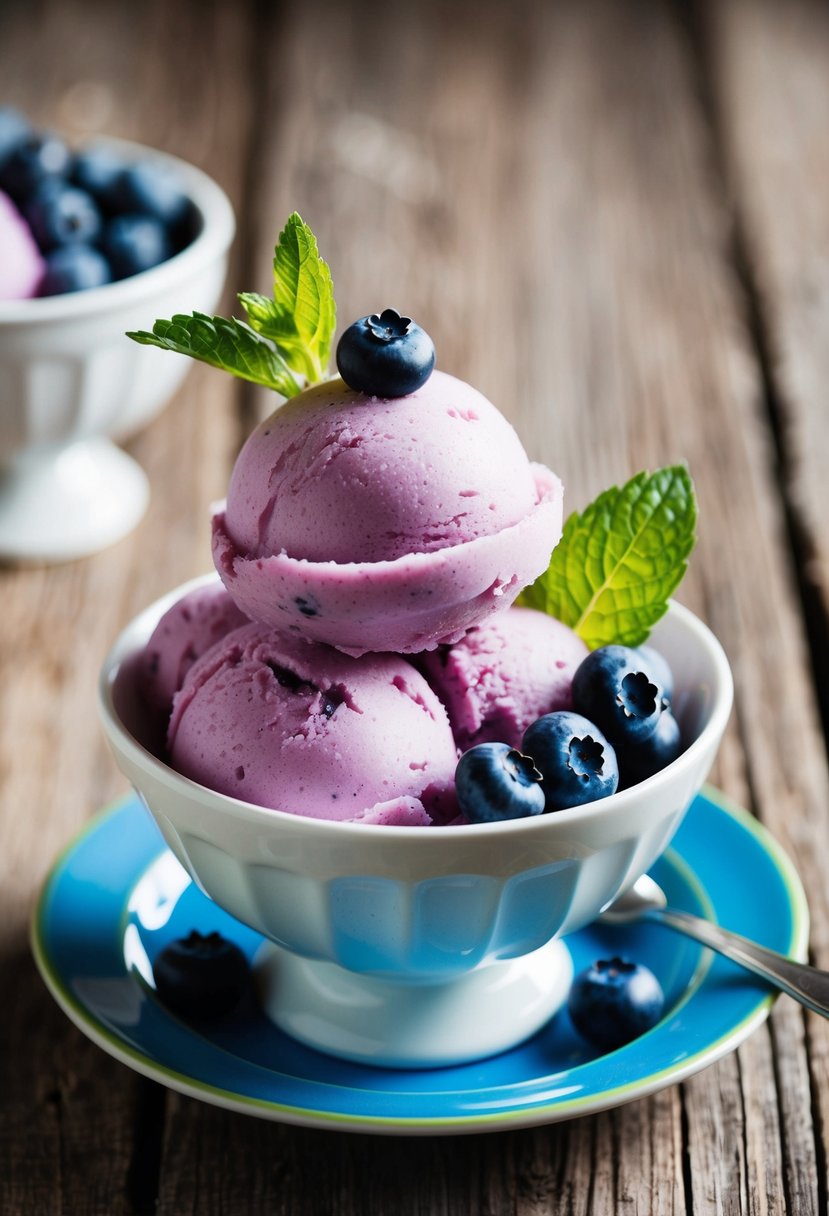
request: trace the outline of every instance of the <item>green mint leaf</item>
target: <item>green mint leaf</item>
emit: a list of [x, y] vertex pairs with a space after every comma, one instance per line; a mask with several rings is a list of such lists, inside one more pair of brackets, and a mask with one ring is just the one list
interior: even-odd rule
[[191, 315], [177, 314], [170, 320], [156, 320], [151, 333], [144, 331], [130, 332], [127, 336], [139, 343], [188, 355], [210, 365], [230, 372], [240, 378], [271, 388], [287, 398], [297, 394], [301, 389], [286, 361], [270, 340], [235, 318], [228, 319], [195, 312]]
[[274, 282], [273, 299], [254, 293], [243, 293], [238, 296], [250, 324], [256, 331], [276, 344], [288, 365], [310, 383], [318, 382], [326, 377], [336, 319], [336, 311], [329, 267], [319, 254], [316, 237], [295, 211], [280, 234], [275, 248], [273, 266]]
[[548, 570], [519, 597], [518, 603], [549, 613], [574, 629], [592, 650], [612, 642], [635, 647], [645, 641], [652, 627], [667, 609], [667, 602], [684, 575], [696, 538], [697, 505], [692, 481], [685, 466], [664, 467], [654, 473], [640, 472], [622, 487], [612, 487], [601, 494], [581, 513], [573, 513], [565, 523], [562, 538], [553, 552]]

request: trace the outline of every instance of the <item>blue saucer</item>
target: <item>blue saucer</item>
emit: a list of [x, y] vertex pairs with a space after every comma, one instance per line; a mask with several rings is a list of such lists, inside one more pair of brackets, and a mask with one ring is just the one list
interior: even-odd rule
[[[60, 1006], [89, 1038], [130, 1067], [176, 1090], [230, 1109], [300, 1125], [402, 1134], [486, 1131], [545, 1123], [612, 1107], [675, 1083], [731, 1051], [767, 1016], [773, 999], [767, 988], [747, 973], [671, 931], [654, 925], [590, 926], [567, 938], [577, 972], [596, 958], [621, 953], [651, 967], [666, 992], [666, 1014], [658, 1026], [626, 1047], [600, 1056], [579, 1038], [563, 1010], [529, 1041], [508, 1052], [474, 1064], [421, 1071], [383, 1069], [344, 1062], [307, 1049], [274, 1028], [252, 1002], [219, 1022], [192, 1028], [166, 1011], [151, 987], [151, 960], [162, 946], [194, 928], [220, 931], [252, 957], [263, 939], [208, 900], [186, 877], [137, 797], [130, 796], [95, 819], [55, 863], [36, 908], [32, 930], [33, 952], [44, 979]], [[792, 864], [770, 835], [751, 817], [710, 788], [696, 799], [669, 849], [651, 871], [674, 906], [707, 916], [776, 950], [802, 958], [807, 948], [808, 916], [804, 893]]]

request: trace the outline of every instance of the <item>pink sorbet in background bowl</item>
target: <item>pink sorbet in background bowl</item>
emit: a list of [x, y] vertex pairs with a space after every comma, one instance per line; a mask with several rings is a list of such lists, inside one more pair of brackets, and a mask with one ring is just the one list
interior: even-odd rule
[[[124, 333], [140, 328], [147, 318], [197, 309], [212, 313], [220, 295], [235, 225], [233, 210], [221, 187], [195, 166], [140, 145], [107, 138], [98, 142], [126, 164], [150, 158], [174, 175], [198, 213], [198, 231], [191, 243], [166, 261], [143, 272], [99, 287], [49, 297], [0, 299], [0, 541], [1, 559], [55, 562], [86, 556], [113, 543], [137, 525], [149, 501], [148, 477], [133, 458], [114, 444], [139, 430], [164, 406], [183, 380], [189, 365], [128, 341]], [[0, 243], [0, 278], [6, 253]]]
[[44, 271], [44, 261], [28, 225], [9, 197], [0, 190], [0, 301], [16, 301], [36, 297]]

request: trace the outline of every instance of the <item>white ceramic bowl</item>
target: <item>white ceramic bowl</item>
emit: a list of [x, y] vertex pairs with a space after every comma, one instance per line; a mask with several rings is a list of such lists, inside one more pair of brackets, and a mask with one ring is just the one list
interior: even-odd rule
[[[105, 729], [119, 766], [147, 804], [173, 853], [201, 888], [224, 909], [278, 944], [281, 994], [266, 1002], [280, 1025], [317, 1046], [353, 1058], [400, 1064], [443, 1063], [499, 1050], [533, 1031], [562, 998], [544, 978], [563, 963], [550, 943], [594, 919], [613, 898], [646, 870], [665, 848], [709, 770], [731, 709], [732, 682], [728, 661], [713, 634], [687, 610], [674, 602], [650, 639], [672, 666], [676, 685], [674, 705], [689, 746], [675, 762], [646, 781], [604, 800], [536, 818], [505, 823], [423, 829], [322, 821], [257, 807], [211, 791], [181, 776], [153, 755], [135, 678], [136, 660], [162, 613], [198, 579], [152, 605], [125, 629], [103, 665], [99, 702]], [[468, 1018], [470, 1001], [501, 1001], [480, 1043], [472, 1041], [481, 1018]], [[424, 1002], [432, 1007], [446, 1044], [446, 1026], [456, 1018], [453, 1043], [438, 1058]], [[525, 989], [534, 966], [540, 1003], [515, 1039], [510, 1030], [522, 1026], [515, 1002], [525, 1011], [534, 1003]], [[401, 988], [381, 1026], [365, 1032], [385, 992]]]
[[0, 303], [0, 557], [21, 560], [60, 561], [93, 553], [125, 535], [141, 518], [148, 502], [148, 481], [138, 465], [110, 441], [131, 435], [153, 417], [173, 394], [189, 369], [190, 360], [136, 344], [125, 337], [127, 330], [151, 329], [155, 319], [178, 312], [213, 311], [221, 294], [235, 223], [230, 202], [217, 184], [194, 166], [149, 148], [119, 140], [96, 141], [111, 146], [125, 162], [148, 158], [172, 168], [201, 216], [201, 229], [192, 243], [169, 260], [144, 273], [96, 289], [52, 297]]

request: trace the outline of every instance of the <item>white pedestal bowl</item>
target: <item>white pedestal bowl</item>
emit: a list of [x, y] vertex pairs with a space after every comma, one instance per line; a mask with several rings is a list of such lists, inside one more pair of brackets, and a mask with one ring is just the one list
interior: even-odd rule
[[660, 773], [607, 799], [537, 818], [502, 823], [424, 829], [322, 821], [266, 809], [220, 795], [179, 775], [154, 754], [135, 677], [135, 661], [162, 612], [188, 588], [183, 586], [139, 615], [122, 633], [103, 666], [100, 684], [101, 717], [116, 760], [148, 806], [175, 856], [207, 895], [274, 944], [262, 952], [263, 1005], [277, 1024], [314, 1046], [344, 1057], [389, 1065], [416, 1066], [455, 1063], [507, 1049], [534, 1032], [566, 997], [570, 962], [560, 938], [590, 921], [652, 864], [667, 845], [708, 772], [730, 713], [733, 683], [725, 655], [711, 632], [687, 610], [674, 602], [650, 639], [672, 665], [676, 686], [674, 704], [687, 745], [681, 756]]
[[214, 311], [222, 290], [235, 223], [231, 205], [219, 186], [194, 166], [151, 149], [118, 140], [107, 141], [125, 162], [148, 157], [172, 168], [199, 214], [201, 227], [192, 243], [166, 262], [141, 274], [92, 290], [0, 304], [0, 559], [54, 562], [81, 557], [97, 551], [128, 533], [143, 516], [149, 497], [148, 480], [138, 464], [111, 441], [126, 438], [147, 423], [173, 395], [189, 369], [189, 360], [129, 341], [126, 331], [151, 328], [155, 319], [179, 312]]

